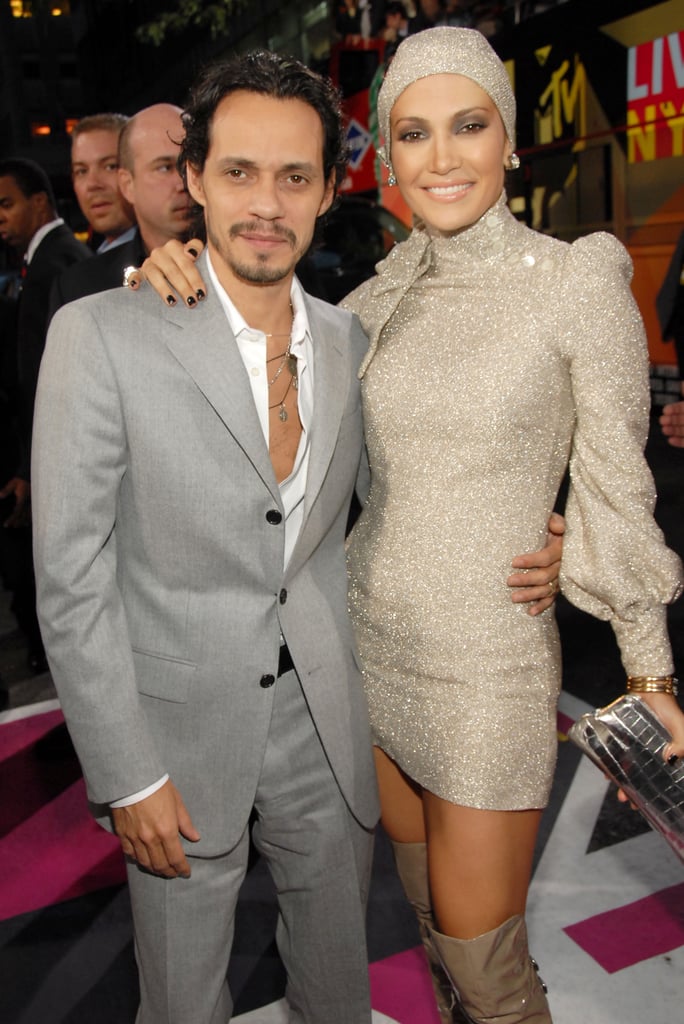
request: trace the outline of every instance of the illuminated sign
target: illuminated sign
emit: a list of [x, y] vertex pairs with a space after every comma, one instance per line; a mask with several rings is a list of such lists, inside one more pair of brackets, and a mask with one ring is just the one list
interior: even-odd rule
[[684, 30], [629, 48], [628, 55], [627, 99], [627, 121], [628, 161], [634, 163], [684, 155]]
[[[583, 137], [586, 133], [586, 103], [587, 81], [585, 68], [577, 54], [573, 61], [566, 59], [549, 73], [548, 83], [538, 98], [535, 114], [535, 141], [539, 144], [546, 144], [562, 138], [576, 136]], [[547, 57], [551, 47], [536, 52], [537, 60], [543, 65], [540, 59], [540, 55]]]

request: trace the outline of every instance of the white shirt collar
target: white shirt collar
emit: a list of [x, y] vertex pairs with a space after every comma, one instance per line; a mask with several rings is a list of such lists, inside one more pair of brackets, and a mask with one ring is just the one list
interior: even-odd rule
[[27, 264], [30, 264], [37, 248], [47, 234], [54, 229], [64, 223], [63, 218], [57, 218], [45, 224], [35, 232], [29, 243], [25, 257]]
[[132, 240], [136, 236], [137, 226], [133, 225], [122, 233], [114, 238], [110, 240], [105, 239], [98, 247], [96, 251], [98, 255], [115, 248]]
[[[291, 336], [291, 353], [299, 358], [304, 358], [304, 342], [306, 337], [312, 338], [305, 302], [303, 290], [297, 278], [293, 277], [291, 285], [290, 296], [294, 315]], [[207, 252], [207, 266], [210, 280], [216, 291], [229, 323], [232, 332], [236, 338], [243, 331], [257, 331], [247, 323], [230, 298], [224, 287], [220, 283], [213, 266], [209, 253]]]

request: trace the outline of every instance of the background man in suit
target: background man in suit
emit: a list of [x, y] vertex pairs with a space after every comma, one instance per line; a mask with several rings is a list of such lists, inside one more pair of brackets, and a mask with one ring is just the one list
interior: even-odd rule
[[179, 107], [164, 102], [141, 110], [126, 123], [119, 136], [118, 179], [122, 193], [137, 222], [133, 236], [123, 244], [102, 254], [85, 266], [71, 268], [55, 279], [51, 301], [51, 314], [66, 303], [107, 289], [122, 286], [125, 268], [140, 265], [151, 250], [173, 238], [181, 240], [187, 236], [191, 217], [191, 201], [177, 168], [177, 161], [184, 132]]
[[180, 108], [169, 103], [160, 103], [147, 108], [135, 115], [121, 136], [119, 154], [119, 185], [123, 195], [134, 209], [138, 225], [147, 251], [164, 244], [168, 239], [184, 237], [190, 227], [191, 205], [186, 186], [177, 169], [179, 150], [184, 134]]
[[[656, 306], [663, 338], [673, 340], [677, 354], [681, 391], [684, 396], [684, 232], [682, 232], [677, 243], [672, 259], [656, 300]], [[684, 447], [684, 400], [663, 406], [660, 420], [663, 431], [670, 444], [676, 447]]]
[[118, 151], [120, 134], [128, 119], [125, 115], [117, 113], [101, 113], [82, 118], [72, 130], [71, 167], [73, 188], [80, 208], [94, 234], [102, 239], [96, 253], [103, 253], [132, 239], [135, 223], [133, 211], [119, 190], [118, 177]]
[[53, 675], [93, 800], [113, 822], [127, 856], [141, 984], [140, 1024], [226, 1024], [232, 1005], [225, 981], [238, 889], [246, 871], [250, 813], [257, 811], [252, 837], [274, 876], [281, 913], [276, 939], [287, 971], [291, 1021], [303, 1024], [370, 1024], [364, 917], [377, 799], [366, 710], [348, 617], [344, 535], [350, 501], [362, 462], [362, 425], [357, 370], [367, 342], [356, 319], [304, 294], [293, 272], [345, 172], [344, 132], [335, 94], [329, 84], [295, 61], [261, 53], [210, 71], [198, 84], [187, 114], [182, 156], [191, 195], [203, 209], [209, 242], [200, 262], [212, 292], [193, 312], [161, 304], [154, 293], [120, 289], [70, 304], [54, 317], [41, 374], [34, 445], [36, 550], [40, 612]]
[[[0, 238], [24, 255], [23, 281], [17, 312], [17, 343], [19, 386], [22, 394], [23, 414], [23, 434], [27, 456], [29, 448], [34, 398], [39, 366], [45, 343], [48, 320], [49, 294], [53, 278], [66, 267], [91, 257], [91, 251], [75, 239], [73, 233], [57, 215], [54, 195], [51, 184], [44, 170], [33, 161], [18, 158], [0, 159]], [[7, 484], [15, 494], [18, 504], [26, 496], [19, 484], [28, 482], [28, 460], [25, 456], [23, 469], [17, 475], [20, 482]], [[7, 486], [0, 496], [6, 496]]]
[[72, 232], [58, 216], [52, 186], [44, 170], [32, 160], [10, 159], [0, 160], [0, 238], [24, 256], [23, 282], [16, 309], [6, 320], [7, 325], [13, 319], [14, 338], [4, 338], [3, 346], [16, 352], [18, 424], [20, 449], [10, 477], [6, 473], [1, 481], [0, 500], [3, 504], [3, 525], [13, 530], [12, 536], [4, 538], [3, 544], [11, 546], [14, 603], [18, 621], [28, 640], [30, 665], [36, 673], [46, 668], [35, 612], [35, 597], [31, 551], [29, 504], [30, 489], [29, 458], [34, 399], [39, 366], [47, 334], [49, 296], [52, 280], [64, 267], [86, 260], [92, 255], [89, 249], [76, 240]]

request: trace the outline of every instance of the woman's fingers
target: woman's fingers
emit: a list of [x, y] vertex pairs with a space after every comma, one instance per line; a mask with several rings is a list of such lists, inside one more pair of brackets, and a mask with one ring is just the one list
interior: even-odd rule
[[128, 287], [137, 288], [142, 279], [146, 279], [166, 304], [174, 306], [180, 298], [188, 307], [192, 307], [206, 295], [206, 285], [195, 266], [195, 261], [203, 249], [202, 241], [194, 239], [184, 245], [177, 240], [171, 240], [161, 247], [153, 249], [140, 269], [128, 272]]

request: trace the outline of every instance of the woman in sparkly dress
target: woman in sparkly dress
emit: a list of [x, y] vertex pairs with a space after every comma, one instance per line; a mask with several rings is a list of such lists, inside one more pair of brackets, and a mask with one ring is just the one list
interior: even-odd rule
[[[414, 214], [415, 230], [343, 304], [359, 315], [371, 344], [361, 371], [366, 435], [372, 477], [371, 493], [352, 535], [349, 552], [350, 596], [373, 728], [384, 826], [393, 842], [400, 876], [421, 921], [429, 957], [444, 966], [470, 1021], [550, 1022], [546, 998], [527, 951], [524, 911], [539, 820], [548, 798], [555, 763], [560, 654], [553, 612], [531, 617], [507, 598], [504, 578], [513, 552], [539, 547], [566, 467], [572, 473], [560, 585], [573, 604], [613, 624], [632, 691], [652, 679], [647, 699], [674, 736], [666, 756], [684, 755], [684, 718], [673, 695], [672, 661], [665, 620], [666, 607], [680, 592], [681, 569], [652, 518], [655, 494], [643, 455], [648, 419], [647, 357], [642, 323], [629, 288], [630, 258], [615, 237], [601, 233], [567, 244], [532, 231], [511, 216], [504, 191], [504, 169], [515, 167], [515, 101], [505, 69], [482, 35], [469, 29], [443, 28], [412, 35], [399, 48], [379, 93], [378, 112], [390, 174]], [[447, 998], [441, 998], [442, 1020], [453, 1020]]]
[[[350, 596], [374, 734], [383, 824], [393, 843], [400, 877], [418, 915], [443, 1023], [461, 1020], [454, 989], [470, 1021], [545, 1024], [551, 1020], [544, 992], [529, 958], [524, 917], [534, 846], [555, 763], [560, 654], [553, 612], [527, 615], [524, 604], [512, 602], [506, 582], [514, 553], [540, 548], [566, 466], [571, 472], [562, 578], [563, 591], [578, 606], [612, 623], [635, 691], [647, 676], [657, 691], [644, 696], [674, 736], [665, 756], [684, 756], [684, 718], [673, 695], [672, 662], [665, 622], [666, 606], [680, 591], [680, 565], [653, 522], [654, 489], [643, 455], [648, 419], [647, 357], [641, 320], [629, 289], [630, 259], [614, 237], [599, 233], [569, 245], [531, 231], [509, 214], [504, 191], [505, 168], [515, 167], [515, 101], [505, 70], [482, 34], [469, 29], [439, 28], [410, 36], [397, 51], [379, 96], [379, 120], [391, 173], [415, 217], [415, 229], [345, 303], [361, 320], [371, 343], [361, 374], [372, 490], [349, 543]], [[181, 265], [179, 294], [192, 296], [202, 282], [170, 248], [149, 274], [163, 296], [178, 278], [173, 263]]]

